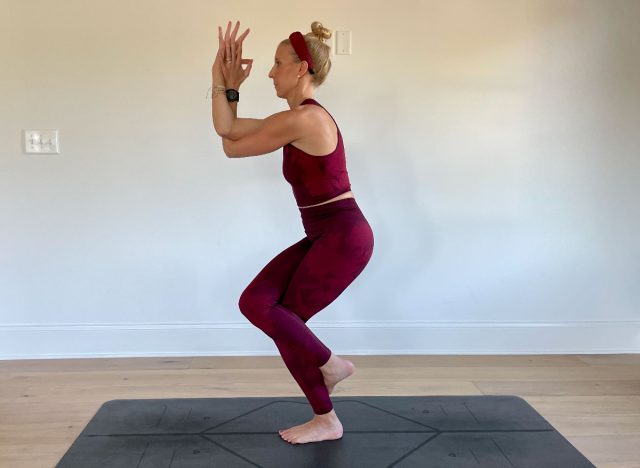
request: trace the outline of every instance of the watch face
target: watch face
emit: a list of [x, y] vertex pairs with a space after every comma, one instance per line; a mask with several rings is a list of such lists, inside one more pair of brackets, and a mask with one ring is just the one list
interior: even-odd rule
[[231, 89], [226, 92], [229, 99], [238, 99], [239, 95], [239, 93], [235, 90], [234, 90]]

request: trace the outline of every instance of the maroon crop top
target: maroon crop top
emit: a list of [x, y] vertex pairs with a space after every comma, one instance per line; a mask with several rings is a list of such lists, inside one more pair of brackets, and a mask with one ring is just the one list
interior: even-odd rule
[[[291, 184], [297, 205], [301, 207], [318, 204], [329, 200], [343, 193], [351, 190], [347, 169], [343, 141], [338, 127], [338, 143], [333, 152], [323, 156], [313, 156], [290, 144], [283, 146], [283, 173], [285, 180]], [[308, 102], [325, 108], [313, 99], [309, 98], [304, 100], [301, 104]], [[333, 117], [329, 114], [334, 121]]]

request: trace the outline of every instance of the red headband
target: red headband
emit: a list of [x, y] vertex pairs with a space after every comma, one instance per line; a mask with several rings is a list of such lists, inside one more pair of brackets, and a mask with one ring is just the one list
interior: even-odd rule
[[300, 32], [297, 31], [290, 34], [289, 38], [292, 45], [296, 53], [300, 59], [306, 61], [308, 64], [309, 73], [314, 74], [313, 66], [313, 62], [310, 54], [306, 45], [304, 38]]

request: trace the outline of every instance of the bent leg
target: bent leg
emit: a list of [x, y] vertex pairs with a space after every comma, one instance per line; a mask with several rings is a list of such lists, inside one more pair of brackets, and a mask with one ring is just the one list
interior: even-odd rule
[[321, 408], [313, 403], [318, 400], [316, 393], [328, 393], [321, 375], [319, 380], [315, 371], [329, 359], [331, 352], [313, 333], [295, 312], [280, 303], [292, 277], [312, 245], [311, 241], [306, 237], [279, 254], [266, 265], [243, 291], [239, 301], [240, 310], [252, 323], [273, 339], [288, 369], [307, 397], [315, 411], [327, 412], [332, 409]]
[[328, 230], [315, 240], [308, 252], [302, 259], [290, 282], [281, 303], [286, 307], [295, 310], [305, 322], [332, 303], [361, 273], [368, 263], [373, 253], [374, 241], [372, 230], [369, 225], [363, 217], [357, 216], [346, 221], [336, 229]]
[[312, 246], [311, 241], [305, 237], [280, 253], [265, 266], [244, 290], [240, 297], [239, 308], [249, 321], [262, 330], [278, 344], [282, 342], [286, 343], [288, 348], [319, 366], [325, 363], [330, 357], [330, 350], [313, 334], [295, 310], [282, 305], [281, 300], [302, 260], [308, 253]]
[[315, 414], [325, 414], [333, 409], [320, 367], [329, 360], [331, 352], [313, 333], [305, 324], [309, 319], [336, 299], [361, 272], [369, 261], [373, 248], [373, 235], [368, 224], [361, 215], [346, 214], [348, 217], [337, 217], [333, 222], [338, 229], [329, 229], [312, 242], [306, 237], [279, 254], [258, 274], [242, 294], [239, 303], [242, 314], [274, 340], [290, 372], [310, 402]]
[[[305, 322], [336, 299], [355, 279], [363, 270], [371, 258], [373, 249], [373, 235], [369, 226], [359, 223], [337, 231], [328, 231], [315, 240], [309, 252], [305, 255], [290, 282], [280, 307], [295, 311]], [[301, 348], [290, 357], [291, 365], [287, 364], [291, 373], [307, 397], [316, 414], [324, 414], [330, 412], [333, 408], [320, 367], [329, 360], [330, 352], [321, 361], [313, 361], [314, 356], [310, 355], [305, 356], [305, 348]], [[292, 348], [288, 348], [283, 351], [288, 352]]]

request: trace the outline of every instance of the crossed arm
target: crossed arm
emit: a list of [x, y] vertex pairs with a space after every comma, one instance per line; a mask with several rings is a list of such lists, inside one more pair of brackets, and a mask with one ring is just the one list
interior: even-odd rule
[[232, 158], [239, 157], [256, 156], [270, 153], [299, 138], [302, 134], [303, 128], [300, 116], [295, 115], [289, 110], [276, 113], [264, 119], [236, 119], [231, 130], [227, 135], [222, 137], [224, 151], [227, 156]]
[[233, 140], [237, 140], [242, 137], [254, 132], [258, 130], [262, 122], [260, 119], [237, 118], [237, 108], [238, 102], [225, 102], [225, 98], [221, 98], [219, 102], [212, 102], [212, 117], [214, 128], [219, 136]]
[[[309, 130], [314, 128], [308, 113], [290, 110], [279, 112], [264, 119], [237, 118], [237, 102], [228, 102], [224, 93], [215, 93], [212, 97], [212, 118], [215, 131], [222, 138], [223, 148], [228, 158], [255, 156], [270, 153], [283, 146], [308, 134]], [[234, 89], [239, 89], [237, 85]]]
[[264, 119], [240, 118], [235, 117], [236, 103], [232, 103], [232, 108], [234, 115], [231, 125], [227, 127], [229, 130], [221, 132], [216, 129], [217, 134], [222, 137], [223, 148], [226, 155], [232, 158], [241, 157], [256, 156], [270, 153], [284, 146], [289, 143], [306, 135], [313, 124], [309, 121], [310, 117], [304, 113], [288, 110], [276, 113]]
[[241, 118], [236, 118], [233, 123], [233, 125], [229, 133], [223, 136], [223, 138], [236, 141], [253, 133], [254, 133], [260, 129], [264, 123], [265, 119]]

